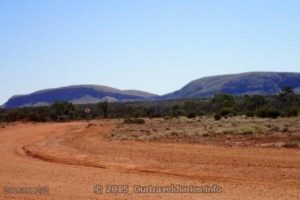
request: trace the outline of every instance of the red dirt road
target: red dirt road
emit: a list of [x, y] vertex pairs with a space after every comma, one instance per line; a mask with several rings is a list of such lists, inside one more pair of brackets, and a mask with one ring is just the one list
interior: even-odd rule
[[[14, 124], [0, 129], [0, 199], [53, 199], [57, 200], [74, 199], [191, 199], [199, 200], [222, 199], [260, 199], [280, 200], [289, 199], [300, 199], [300, 150], [294, 149], [248, 148], [206, 146], [194, 144], [124, 141], [110, 141], [104, 136], [114, 128], [113, 122], [105, 121], [94, 121], [91, 127], [85, 122], [34, 124]], [[163, 193], [140, 194], [133, 192], [133, 185], [151, 186], [167, 186], [173, 184], [178, 184], [188, 186], [219, 185], [224, 190], [220, 193], [181, 194]], [[94, 194], [94, 185], [129, 185], [129, 194]], [[4, 188], [49, 187], [49, 194], [36, 195], [24, 194], [9, 194]]]

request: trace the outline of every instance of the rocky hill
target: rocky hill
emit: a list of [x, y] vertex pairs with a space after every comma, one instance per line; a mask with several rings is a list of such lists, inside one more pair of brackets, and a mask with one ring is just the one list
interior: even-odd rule
[[131, 90], [121, 90], [105, 86], [91, 85], [76, 85], [78, 86], [73, 86], [51, 89], [43, 90], [35, 92], [31, 94], [14, 96], [7, 101], [3, 106], [5, 108], [10, 108], [32, 106], [37, 106], [48, 105], [56, 101], [67, 101], [71, 102], [75, 104], [81, 104], [96, 103], [100, 101], [138, 101], [147, 99], [155, 97], [156, 95], [141, 91]]
[[300, 73], [290, 73], [268, 72], [250, 72], [248, 73], [235, 74], [227, 75], [223, 75], [207, 77], [201, 78], [193, 81], [188, 84], [181, 89], [172, 93], [158, 97], [158, 99], [182, 99], [195, 98], [210, 97], [215, 94], [222, 93], [226, 93], [234, 95], [251, 95], [255, 94], [268, 95], [279, 93], [283, 87], [288, 86], [292, 87], [295, 91], [300, 92]]

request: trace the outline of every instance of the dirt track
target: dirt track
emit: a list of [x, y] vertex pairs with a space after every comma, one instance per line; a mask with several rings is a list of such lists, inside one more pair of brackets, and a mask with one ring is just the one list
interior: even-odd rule
[[[290, 149], [218, 147], [189, 144], [123, 141], [110, 141], [104, 136], [114, 128], [113, 122], [103, 122], [96, 121], [90, 126], [85, 122], [76, 122], [60, 124], [16, 124], [0, 129], [0, 199], [128, 199], [195, 199], [199, 200], [214, 199], [276, 199], [280, 200], [287, 199], [300, 199], [300, 150]], [[135, 194], [132, 190], [133, 185], [142, 185], [165, 186], [170, 184], [193, 185], [212, 185], [216, 184], [222, 187], [223, 193], [207, 194]], [[49, 195], [44, 195], [7, 194], [2, 188], [7, 187], [36, 187], [44, 186], [49, 188]], [[96, 195], [93, 191], [95, 185], [129, 185], [130, 190], [128, 194], [108, 194]]]

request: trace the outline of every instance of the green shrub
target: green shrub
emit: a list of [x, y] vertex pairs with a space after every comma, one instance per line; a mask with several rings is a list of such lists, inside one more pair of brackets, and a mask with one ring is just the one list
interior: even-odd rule
[[233, 107], [235, 103], [235, 100], [233, 96], [229, 94], [219, 94], [215, 95], [211, 100], [211, 103], [215, 104], [218, 108], [231, 107]]
[[125, 119], [124, 122], [126, 124], [144, 124], [147, 122], [143, 119], [139, 118], [134, 118], [136, 119], [128, 118], [130, 119]]
[[173, 118], [170, 116], [164, 116], [165, 121], [166, 120], [169, 120]]
[[288, 109], [285, 113], [285, 116], [288, 117], [294, 117], [298, 116], [299, 111], [298, 110], [297, 108], [292, 108]]
[[271, 118], [275, 119], [279, 117], [281, 115], [279, 111], [275, 109], [267, 107], [263, 107], [259, 109], [256, 112], [256, 116], [263, 118]]
[[187, 118], [196, 118], [197, 117], [196, 113], [192, 113], [188, 114]]
[[202, 111], [199, 111], [198, 114], [198, 116], [204, 116], [206, 114]]
[[216, 114], [215, 113], [214, 118], [216, 121], [221, 120], [222, 116], [220, 114]]
[[233, 109], [229, 107], [226, 107], [222, 109], [220, 113], [222, 117], [223, 115], [223, 117], [228, 115], [230, 114], [233, 114]]
[[256, 114], [252, 111], [248, 111], [246, 114], [247, 117], [254, 117], [255, 115]]

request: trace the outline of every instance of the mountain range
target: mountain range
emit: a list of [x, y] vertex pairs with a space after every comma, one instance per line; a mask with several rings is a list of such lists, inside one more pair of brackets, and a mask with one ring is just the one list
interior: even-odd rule
[[177, 91], [158, 97], [161, 99], [187, 99], [205, 97], [210, 97], [216, 94], [220, 93], [224, 93], [234, 95], [253, 95], [257, 94], [262, 95], [270, 95], [279, 93], [282, 89], [284, 87], [288, 86], [293, 88], [296, 92], [300, 92], [300, 73], [273, 72], [250, 72], [246, 73], [215, 76], [206, 77], [195, 80], [189, 83], [181, 89]]
[[92, 104], [101, 101], [108, 101], [112, 102], [117, 101], [132, 101], [159, 100], [182, 99], [207, 98], [219, 93], [225, 93], [235, 95], [252, 95], [256, 94], [265, 95], [270, 95], [279, 93], [283, 87], [289, 86], [293, 88], [296, 92], [300, 93], [300, 73], [274, 72], [250, 72], [238, 74], [222, 75], [206, 77], [195, 80], [189, 83], [182, 88], [174, 92], [160, 96], [143, 91], [133, 90], [121, 90], [114, 88], [105, 86], [93, 85], [78, 85], [38, 91], [31, 94], [13, 96], [1, 107], [8, 108], [49, 105], [55, 101], [68, 101], [77, 104]]
[[31, 94], [25, 95], [19, 95], [11, 97], [3, 106], [5, 108], [25, 107], [36, 106], [41, 106], [48, 105], [56, 101], [67, 101], [76, 104], [91, 104], [96, 103], [100, 101], [108, 101], [112, 102], [117, 101], [139, 101], [149, 99], [155, 97], [157, 95], [141, 91], [133, 90], [121, 90], [114, 88], [105, 86], [93, 85], [75, 85], [77, 86], [72, 86], [50, 89], [43, 90], [35, 92]]

